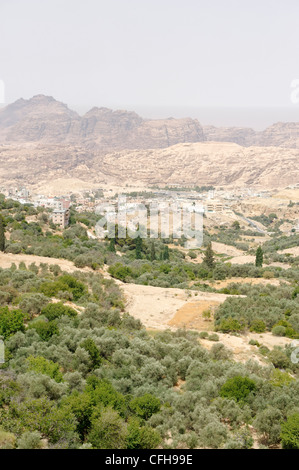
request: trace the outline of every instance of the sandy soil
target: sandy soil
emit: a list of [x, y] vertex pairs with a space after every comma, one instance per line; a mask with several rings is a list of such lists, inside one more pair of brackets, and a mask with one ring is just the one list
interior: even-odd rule
[[229, 260], [230, 263], [235, 264], [239, 264], [241, 265], [251, 263], [255, 263], [255, 256], [251, 255], [243, 255], [241, 256], [236, 256]]
[[181, 289], [170, 289], [157, 287], [129, 284], [118, 283], [121, 287], [126, 300], [126, 308], [131, 315], [141, 320], [141, 321], [146, 327], [151, 328], [164, 329], [168, 327], [168, 322], [173, 317], [174, 313], [186, 303], [188, 299], [188, 293]]
[[[211, 299], [206, 299], [194, 300], [194, 301], [185, 303], [176, 313], [172, 319], [168, 323], [168, 325], [173, 326], [177, 328], [181, 328], [196, 329], [202, 331], [214, 331], [213, 322], [213, 314], [216, 308], [220, 305], [221, 301], [210, 298]], [[203, 317], [203, 312], [209, 311], [212, 317], [209, 319]]]
[[[139, 319], [148, 328], [166, 329], [170, 327], [174, 329], [182, 327], [194, 328], [198, 329], [198, 321], [197, 317], [204, 311], [225, 301], [228, 295], [211, 293], [197, 292], [191, 292], [180, 289], [164, 288], [131, 284], [118, 283], [121, 287], [124, 293], [126, 301], [126, 308], [130, 314]], [[180, 310], [184, 307], [186, 310]]]
[[[201, 331], [213, 331], [213, 311], [230, 295], [213, 293], [195, 292], [179, 289], [164, 288], [131, 284], [125, 284], [120, 281], [116, 281], [123, 291], [126, 301], [126, 309], [133, 316], [139, 319], [149, 329], [159, 330], [168, 329], [174, 330], [184, 327]], [[217, 333], [221, 343], [231, 350], [234, 359], [241, 362], [245, 362], [250, 359], [254, 359], [261, 363], [265, 362], [259, 354], [256, 347], [248, 345], [249, 339], [254, 339], [271, 349], [276, 345], [283, 346], [291, 342], [291, 339], [273, 336], [269, 333], [258, 334], [252, 333], [241, 336]], [[71, 272], [78, 270], [71, 262], [66, 260], [25, 255], [4, 254], [0, 253], [0, 267], [7, 268], [13, 263], [18, 264], [23, 261], [27, 266], [34, 262], [38, 265], [42, 263], [59, 265], [64, 271]], [[200, 339], [201, 344], [209, 350], [213, 346], [214, 342]], [[210, 310], [212, 314], [211, 321], [204, 319], [202, 315], [205, 310]], [[254, 279], [254, 281], [269, 283], [279, 281], [275, 280]], [[106, 268], [100, 271], [106, 278], [110, 278]], [[68, 304], [78, 311], [78, 306], [68, 302]], [[231, 281], [220, 281], [220, 283], [229, 282]], [[90, 268], [84, 268], [84, 272]], [[247, 279], [241, 279], [243, 283]]]
[[[213, 331], [213, 312], [229, 295], [221, 294], [199, 292], [197, 297], [193, 291], [191, 294], [184, 290], [125, 284], [118, 282], [124, 293], [127, 301], [126, 308], [135, 318], [139, 318], [148, 330], [159, 330], [170, 329], [174, 331], [178, 328], [187, 328], [199, 331], [206, 331], [210, 333]], [[219, 342], [223, 343], [231, 352], [234, 360], [244, 363], [250, 359], [255, 360], [264, 365], [266, 361], [258, 352], [258, 348], [248, 344], [251, 339], [257, 340], [262, 345], [264, 345], [271, 349], [275, 346], [284, 346], [293, 340], [287, 338], [274, 336], [270, 333], [258, 334], [254, 333], [238, 336], [216, 332], [219, 337]], [[210, 349], [216, 342], [201, 339], [200, 342], [204, 348]], [[211, 310], [211, 321], [205, 319], [202, 315], [205, 310]]]
[[[230, 263], [235, 264], [243, 265], [246, 264], [255, 264], [255, 256], [253, 255], [246, 255], [242, 256], [237, 256], [229, 260]], [[283, 269], [288, 269], [292, 266], [286, 263], [272, 262], [274, 263], [270, 263], [269, 266], [277, 267], [281, 267]], [[262, 266], [266, 269], [267, 267], [267, 265]]]
[[299, 256], [299, 246], [295, 246], [295, 247], [290, 248], [280, 251], [277, 252], [280, 254], [290, 254], [296, 257]]
[[277, 262], [274, 262], [272, 263], [268, 266], [279, 267], [283, 269], [290, 269], [292, 266], [290, 264]]
[[79, 271], [83, 271], [87, 272], [92, 270], [89, 268], [78, 268], [70, 261], [62, 259], [43, 257], [31, 255], [22, 254], [18, 254], [4, 253], [0, 252], [0, 267], [5, 268], [10, 268], [12, 263], [14, 263], [18, 266], [20, 262], [24, 262], [28, 268], [31, 263], [35, 263], [38, 267], [41, 263], [45, 263], [51, 265], [57, 264], [63, 271], [70, 272]]
[[63, 195], [71, 193], [75, 191], [82, 192], [87, 191], [93, 189], [97, 189], [100, 185], [96, 183], [87, 182], [75, 177], [64, 177], [60, 178], [52, 179], [50, 182], [45, 180], [38, 183], [33, 186], [33, 190], [35, 193], [39, 193], [55, 196], [59, 195]]
[[295, 201], [293, 202], [299, 201], [299, 188], [295, 188], [293, 189], [283, 189], [271, 197], [279, 199], [285, 199], [287, 204], [290, 200]]
[[[227, 287], [229, 284], [234, 283], [239, 283], [243, 284], [247, 283], [249, 284], [256, 285], [260, 284], [265, 285], [270, 284], [276, 286], [280, 286], [281, 281], [280, 279], [276, 279], [252, 278], [247, 278], [235, 277], [237, 278], [225, 279], [227, 280], [211, 281], [205, 281], [205, 283], [217, 289], [221, 289]], [[284, 280], [283, 281], [283, 282], [289, 284], [289, 282]]]
[[222, 254], [226, 254], [227, 256], [231, 256], [236, 257], [245, 255], [244, 254], [244, 252], [240, 250], [233, 246], [232, 246], [217, 242], [212, 242], [212, 249], [217, 253]]
[[[270, 333], [256, 334], [258, 333], [248, 333], [247, 335], [237, 336], [217, 332], [220, 342], [231, 351], [235, 360], [243, 363], [251, 359], [255, 360], [263, 365], [266, 361], [258, 352], [258, 348], [255, 346], [249, 345], [249, 341], [253, 339], [257, 341], [262, 345], [267, 346], [270, 350], [274, 348], [274, 346], [279, 346], [283, 347], [287, 344], [291, 344], [292, 340], [288, 338], [274, 336]], [[215, 342], [208, 340], [201, 339], [200, 342], [202, 346], [210, 350]]]

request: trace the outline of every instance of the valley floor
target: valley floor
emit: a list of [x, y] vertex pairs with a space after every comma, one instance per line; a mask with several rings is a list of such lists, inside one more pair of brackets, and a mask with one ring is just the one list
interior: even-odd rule
[[[126, 310], [133, 316], [139, 319], [148, 330], [156, 331], [170, 329], [174, 331], [179, 328], [184, 328], [201, 331], [213, 332], [213, 319], [206, 320], [203, 316], [204, 312], [210, 310], [212, 315], [217, 306], [224, 302], [229, 295], [225, 294], [195, 291], [172, 288], [165, 288], [125, 283], [115, 280], [123, 292], [126, 302]], [[270, 333], [259, 334], [255, 333], [249, 333], [245, 335], [237, 335], [217, 333], [220, 341], [232, 352], [234, 359], [240, 362], [245, 362], [251, 359], [264, 363], [263, 357], [259, 354], [256, 346], [248, 345], [251, 339], [255, 340], [272, 350], [274, 346], [285, 346], [293, 341], [288, 338], [274, 336]], [[25, 263], [27, 267], [32, 263], [40, 264], [45, 263], [52, 265], [56, 264], [66, 272], [83, 271], [91, 271], [91, 268], [76, 268], [72, 262], [67, 260], [20, 254], [0, 253], [0, 267], [9, 268], [13, 262], [17, 265], [21, 262]], [[216, 281], [210, 284], [219, 289], [226, 286], [230, 282], [246, 282], [276, 285], [280, 282], [276, 279], [271, 280], [247, 278], [235, 278], [230, 280]], [[215, 343], [207, 339], [200, 339], [201, 343], [205, 348], [210, 349]], [[111, 278], [106, 269], [100, 271], [107, 278]]]

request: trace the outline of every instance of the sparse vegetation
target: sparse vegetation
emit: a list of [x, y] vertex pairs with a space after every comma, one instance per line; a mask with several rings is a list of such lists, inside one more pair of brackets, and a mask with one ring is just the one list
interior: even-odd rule
[[[23, 253], [62, 258], [73, 261], [77, 267], [90, 269], [66, 273], [59, 266], [24, 262], [6, 269], [0, 268], [0, 335], [5, 341], [5, 363], [0, 366], [0, 448], [38, 449], [51, 448], [153, 449], [158, 448], [251, 448], [253, 444], [252, 429], [256, 433], [259, 445], [298, 448], [298, 365], [291, 361], [291, 346], [269, 348], [262, 345], [263, 340], [250, 340], [251, 349], [262, 359], [263, 365], [252, 360], [242, 363], [236, 362], [232, 352], [221, 342], [226, 333], [239, 338], [243, 333], [277, 335], [293, 339], [299, 338], [298, 268], [294, 263], [289, 271], [270, 266], [240, 265], [230, 264], [228, 257], [222, 257], [213, 251], [209, 242], [220, 233], [234, 233], [231, 243], [242, 243], [243, 229], [236, 224], [207, 237], [204, 250], [188, 251], [182, 248], [183, 241], [135, 239], [89, 240], [84, 226], [93, 227], [96, 219], [86, 213], [83, 218], [73, 210], [71, 226], [62, 233], [51, 227], [47, 217], [42, 217], [36, 222], [26, 223], [27, 208], [1, 198], [0, 202], [8, 236], [4, 250], [9, 253]], [[99, 269], [105, 265], [110, 276], [123, 282], [171, 288], [176, 287], [190, 295], [202, 290], [230, 295], [216, 308], [208, 306], [201, 313], [202, 320], [215, 332], [179, 330], [147, 332], [139, 321], [126, 312], [122, 292], [112, 279], [105, 278]], [[264, 260], [286, 244], [284, 237], [277, 236], [263, 244]], [[264, 281], [260, 284], [235, 283], [232, 278], [248, 278]], [[296, 234], [288, 238], [289, 247], [297, 239]], [[204, 262], [195, 261], [202, 252], [205, 257]]]

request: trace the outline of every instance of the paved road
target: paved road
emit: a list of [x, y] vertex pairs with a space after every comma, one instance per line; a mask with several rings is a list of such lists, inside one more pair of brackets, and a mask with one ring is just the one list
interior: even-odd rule
[[263, 230], [255, 223], [251, 220], [245, 217], [241, 216], [240, 217], [252, 226], [260, 233], [262, 233], [266, 235], [268, 234], [268, 232]]

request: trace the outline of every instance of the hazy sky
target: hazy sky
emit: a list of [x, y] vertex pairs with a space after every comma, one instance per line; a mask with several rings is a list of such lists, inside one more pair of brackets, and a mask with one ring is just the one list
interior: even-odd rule
[[94, 105], [150, 111], [150, 107], [163, 109], [167, 112], [173, 110], [173, 114], [196, 114], [199, 108], [220, 107], [288, 107], [299, 115], [299, 104], [295, 105], [290, 100], [292, 80], [299, 78], [299, 0], [68, 0], [0, 0], [0, 79], [5, 82], [7, 104], [21, 97], [27, 98], [40, 93], [51, 95], [77, 109], [86, 109]]

